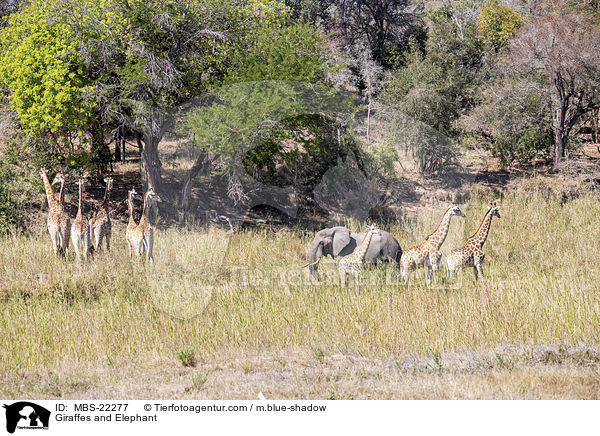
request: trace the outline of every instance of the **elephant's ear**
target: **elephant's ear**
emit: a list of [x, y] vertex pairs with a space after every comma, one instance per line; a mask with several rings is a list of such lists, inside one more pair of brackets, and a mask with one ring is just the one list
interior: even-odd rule
[[350, 243], [351, 239], [350, 232], [347, 228], [343, 227], [338, 227], [335, 232], [333, 239], [333, 257], [337, 257], [344, 248]]

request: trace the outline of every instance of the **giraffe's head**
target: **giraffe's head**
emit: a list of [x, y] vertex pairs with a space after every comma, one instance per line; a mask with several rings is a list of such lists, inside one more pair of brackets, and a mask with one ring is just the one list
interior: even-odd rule
[[40, 176], [43, 178], [47, 177], [46, 171], [45, 167], [41, 167], [39, 171]]
[[128, 190], [128, 198], [131, 200], [135, 199], [138, 200], [142, 200], [142, 198], [140, 194], [134, 189], [136, 188], [132, 188], [129, 192]]
[[113, 177], [109, 176], [103, 179], [106, 184], [106, 189], [110, 191], [112, 189], [113, 185]]
[[372, 235], [379, 235], [381, 234], [379, 229], [372, 225], [365, 225], [365, 226], [368, 230], [368, 231], [372, 233]]
[[488, 207], [488, 212], [489, 210], [492, 217], [495, 216], [499, 218], [500, 218], [500, 216], [499, 212], [500, 206], [497, 206], [495, 202], [492, 202]]
[[147, 200], [150, 202], [151, 201], [155, 201], [160, 202], [162, 201], [158, 194], [152, 189], [154, 188], [149, 188], [145, 195]]
[[464, 213], [462, 212], [458, 206], [455, 206], [450, 209], [450, 217], [454, 216], [465, 217]]
[[54, 185], [60, 183], [65, 183], [67, 178], [67, 175], [61, 172], [58, 172], [55, 176], [53, 180], [52, 185]]
[[82, 176], [77, 179], [76, 183], [78, 187], [79, 188], [83, 191], [85, 191], [85, 187], [86, 183], [87, 180], [85, 176]]

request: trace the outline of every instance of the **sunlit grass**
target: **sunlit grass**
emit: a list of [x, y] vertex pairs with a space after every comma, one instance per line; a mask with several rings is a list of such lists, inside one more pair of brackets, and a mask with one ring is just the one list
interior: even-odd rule
[[[48, 234], [6, 237], [0, 241], [1, 342], [0, 363], [4, 371], [57, 367], [66, 362], [95, 362], [142, 359], [148, 356], [175, 358], [180, 350], [193, 349], [198, 357], [227, 350], [284, 350], [294, 346], [326, 352], [358, 353], [369, 356], [389, 356], [401, 353], [431, 353], [489, 348], [501, 344], [598, 343], [600, 331], [600, 275], [598, 245], [600, 238], [600, 203], [591, 193], [563, 204], [557, 198], [515, 193], [506, 195], [501, 204], [501, 218], [494, 220], [486, 247], [485, 282], [474, 283], [472, 271], [467, 270], [453, 282], [430, 287], [422, 277], [413, 280], [409, 289], [400, 283], [392, 269], [378, 269], [365, 273], [359, 290], [340, 288], [333, 261], [327, 260], [320, 265], [326, 280], [318, 284], [303, 267], [312, 236], [300, 231], [247, 231], [235, 234], [219, 229], [193, 232], [173, 229], [156, 231], [155, 266], [128, 257], [122, 229], [116, 229], [111, 253], [99, 252], [88, 263], [54, 257]], [[474, 202], [461, 206], [468, 218], [454, 220], [443, 252], [459, 246], [475, 230], [486, 211], [484, 202]], [[418, 242], [436, 226], [440, 213], [432, 213], [411, 224], [398, 224], [388, 229], [397, 236], [404, 249]]]

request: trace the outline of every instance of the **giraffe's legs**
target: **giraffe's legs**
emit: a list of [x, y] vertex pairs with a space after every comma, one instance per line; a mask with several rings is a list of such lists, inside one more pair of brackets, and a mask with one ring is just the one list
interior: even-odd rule
[[110, 251], [110, 235], [105, 235], [105, 239], [106, 249], [108, 251]]
[[339, 273], [340, 279], [340, 283], [342, 288], [345, 288], [346, 284], [346, 274], [344, 271], [340, 270]]
[[51, 228], [48, 229], [50, 234], [53, 246], [54, 253], [58, 255], [59, 247], [59, 236], [57, 231]]
[[410, 279], [411, 271], [411, 266], [408, 264], [404, 264], [402, 265], [401, 276], [405, 285], [408, 285]]
[[81, 256], [80, 247], [80, 243], [79, 238], [75, 237], [71, 239], [72, 240], [75, 251], [76, 259], [79, 260]]
[[435, 253], [431, 254], [430, 257], [430, 263], [433, 275], [434, 280], [434, 284], [436, 284], [437, 286], [441, 257], [441, 253]]
[[355, 280], [355, 287], [357, 291], [359, 287], [359, 272], [357, 271], [354, 272]]
[[[479, 274], [480, 275], [482, 280], [485, 280], [484, 274], [483, 273], [482, 264], [476, 264], [476, 270]], [[477, 278], [477, 273], [476, 276]]]
[[96, 228], [93, 228], [92, 233], [93, 243], [95, 250], [99, 250], [100, 248], [100, 238], [101, 240], [100, 230], [98, 227], [94, 227]]
[[90, 242], [89, 239], [89, 235], [85, 236], [84, 235], [83, 246], [83, 254], [84, 260], [87, 260], [87, 256], [89, 252], [89, 246]]
[[136, 255], [138, 258], [142, 255], [143, 251], [143, 241], [141, 238], [137, 243], [136, 252], [135, 250]]
[[147, 258], [148, 261], [152, 263], [153, 261], [153, 249], [152, 238], [147, 235], [143, 237], [143, 242], [144, 248], [146, 252]]
[[477, 271], [483, 280], [485, 280], [482, 267], [485, 255], [481, 253], [481, 255], [475, 257], [474, 260], [474, 265]]

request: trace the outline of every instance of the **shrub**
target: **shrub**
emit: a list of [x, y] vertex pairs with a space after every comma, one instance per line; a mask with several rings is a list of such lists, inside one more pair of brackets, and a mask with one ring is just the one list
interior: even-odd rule
[[193, 347], [186, 347], [186, 348], [177, 352], [177, 357], [185, 367], [192, 367], [196, 365], [196, 362], [195, 351]]

